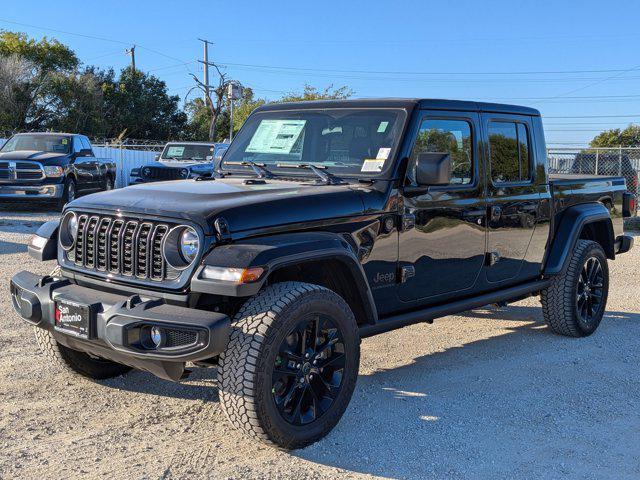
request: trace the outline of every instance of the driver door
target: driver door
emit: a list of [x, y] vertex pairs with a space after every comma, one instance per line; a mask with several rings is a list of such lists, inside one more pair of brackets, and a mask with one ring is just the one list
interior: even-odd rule
[[403, 280], [398, 293], [402, 301], [426, 304], [473, 292], [484, 263], [486, 235], [486, 207], [484, 189], [482, 153], [480, 138], [480, 120], [478, 112], [456, 112], [424, 111], [414, 143], [407, 173], [407, 185], [415, 185], [414, 175], [417, 156], [421, 153], [448, 153], [452, 159], [450, 185], [428, 187], [422, 195], [404, 195], [403, 218], [416, 225], [401, 232], [399, 243], [399, 259]]
[[79, 136], [73, 136], [73, 142], [74, 168], [78, 179], [77, 186], [78, 190], [90, 190], [98, 188], [98, 167], [96, 159], [92, 154], [88, 155], [84, 155], [82, 151], [87, 149]]

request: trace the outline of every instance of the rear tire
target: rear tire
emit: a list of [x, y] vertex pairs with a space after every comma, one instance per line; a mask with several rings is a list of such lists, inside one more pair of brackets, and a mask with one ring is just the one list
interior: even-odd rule
[[338, 422], [346, 409], [355, 387], [359, 365], [360, 341], [356, 321], [346, 302], [337, 294], [321, 286], [298, 282], [283, 282], [268, 287], [246, 302], [234, 318], [229, 344], [219, 360], [218, 379], [222, 407], [233, 426], [254, 438], [284, 449], [300, 448], [315, 442], [329, 433]]
[[58, 343], [51, 332], [34, 326], [36, 341], [42, 353], [56, 364], [68, 370], [94, 380], [104, 380], [122, 375], [130, 371], [131, 367], [100, 358], [89, 356], [88, 354], [70, 349]]
[[555, 333], [573, 337], [582, 337], [590, 335], [598, 328], [604, 314], [608, 295], [609, 281], [609, 273], [606, 255], [599, 243], [587, 240], [578, 240], [574, 249], [567, 268], [565, 272], [554, 277], [550, 286], [542, 291], [541, 299], [545, 321]]

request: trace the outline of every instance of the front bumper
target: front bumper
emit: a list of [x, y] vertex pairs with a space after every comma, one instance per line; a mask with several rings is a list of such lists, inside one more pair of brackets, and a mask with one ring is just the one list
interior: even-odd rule
[[[230, 331], [230, 321], [228, 315], [167, 304], [164, 300], [153, 298], [142, 298], [136, 295], [130, 297], [95, 290], [72, 283], [68, 280], [47, 276], [43, 277], [24, 271], [15, 275], [11, 280], [10, 286], [13, 306], [17, 313], [26, 321], [37, 327], [52, 331], [56, 340], [67, 347], [150, 372], [161, 378], [176, 381], [183, 377], [185, 363], [205, 360], [218, 355], [226, 348]], [[93, 328], [90, 338], [80, 337], [55, 329], [55, 302], [62, 299], [89, 306]], [[173, 345], [169, 348], [149, 348], [141, 343], [141, 332], [152, 326], [160, 327], [190, 341], [180, 345]]]
[[628, 252], [633, 247], [634, 243], [634, 237], [627, 235], [621, 235], [616, 238], [615, 245], [615, 253], [620, 254]]
[[62, 198], [64, 185], [0, 185], [0, 199], [47, 199]]

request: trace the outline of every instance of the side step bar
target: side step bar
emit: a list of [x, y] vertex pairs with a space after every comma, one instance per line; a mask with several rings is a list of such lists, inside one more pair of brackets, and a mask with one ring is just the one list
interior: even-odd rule
[[544, 289], [549, 285], [550, 279], [539, 280], [489, 293], [440, 305], [432, 306], [417, 311], [413, 311], [382, 319], [375, 324], [360, 327], [360, 337], [364, 338], [383, 333], [413, 324], [423, 322], [431, 323], [433, 319], [461, 312], [490, 304], [527, 297], [534, 293]]

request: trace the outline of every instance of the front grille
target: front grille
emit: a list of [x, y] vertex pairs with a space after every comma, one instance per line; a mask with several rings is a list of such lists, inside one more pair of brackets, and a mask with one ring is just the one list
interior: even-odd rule
[[88, 214], [78, 214], [78, 233], [74, 247], [67, 254], [68, 260], [78, 267], [91, 271], [103, 272], [119, 276], [159, 281], [176, 279], [180, 272], [170, 267], [162, 255], [162, 240], [172, 227], [168, 224], [141, 220]]
[[174, 329], [165, 329], [165, 340], [164, 347], [170, 348], [173, 347], [183, 347], [195, 344], [198, 339], [198, 333], [194, 331], [189, 331]]
[[45, 178], [44, 172], [42, 166], [37, 162], [20, 161], [16, 162], [12, 161], [0, 161], [0, 181], [33, 180], [40, 180]]
[[160, 167], [151, 166], [149, 167], [143, 167], [141, 171], [144, 179], [150, 181], [178, 180], [184, 178], [181, 174], [182, 168]]

